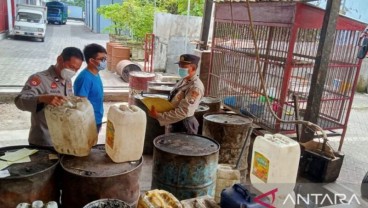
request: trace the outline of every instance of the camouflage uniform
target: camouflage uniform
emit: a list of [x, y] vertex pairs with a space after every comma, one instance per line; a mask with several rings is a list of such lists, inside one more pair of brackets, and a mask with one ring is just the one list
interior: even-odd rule
[[51, 140], [46, 121], [44, 111], [45, 104], [41, 103], [37, 103], [38, 97], [40, 95], [45, 95], [43, 94], [66, 96], [73, 95], [72, 82], [69, 80], [64, 81], [58, 77], [55, 71], [55, 66], [50, 66], [47, 70], [31, 75], [20, 93], [15, 99], [15, 104], [20, 110], [27, 111], [31, 112], [31, 126], [28, 139], [29, 144], [44, 146], [52, 146]]

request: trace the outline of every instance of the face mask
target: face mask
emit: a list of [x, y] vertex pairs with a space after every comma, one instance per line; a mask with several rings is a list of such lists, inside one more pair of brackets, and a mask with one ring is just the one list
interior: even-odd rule
[[65, 68], [61, 70], [61, 77], [65, 80], [71, 79], [75, 74], [75, 71], [67, 68]]
[[187, 77], [189, 75], [188, 70], [187, 68], [183, 68], [179, 67], [178, 69], [178, 73], [181, 78]]
[[105, 60], [106, 61], [101, 61], [99, 65], [97, 66], [97, 70], [100, 71], [105, 69], [107, 65], [107, 61]]

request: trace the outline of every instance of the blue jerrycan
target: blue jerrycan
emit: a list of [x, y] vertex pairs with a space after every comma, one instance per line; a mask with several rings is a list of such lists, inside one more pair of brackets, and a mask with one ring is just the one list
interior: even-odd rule
[[241, 184], [234, 184], [233, 186], [223, 190], [221, 193], [221, 197], [220, 204], [221, 208], [262, 208], [266, 207], [263, 205], [269, 205], [270, 203], [268, 198], [267, 197], [259, 198], [259, 201], [255, 200], [256, 196], [256, 194], [250, 192], [248, 188], [245, 186]]

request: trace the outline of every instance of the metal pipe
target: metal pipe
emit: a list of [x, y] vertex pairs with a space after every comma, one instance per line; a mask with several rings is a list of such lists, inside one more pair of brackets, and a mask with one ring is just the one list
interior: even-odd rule
[[187, 44], [188, 40], [187, 42], [188, 36], [189, 21], [190, 11], [190, 0], [188, 0], [187, 10], [186, 29], [185, 44], [185, 53], [187, 53]]
[[7, 0], [7, 4], [8, 16], [8, 30], [10, 34], [13, 32], [13, 21], [12, 8], [12, 4], [11, 0]]
[[[331, 50], [333, 44], [336, 27], [337, 17], [338, 17], [341, 0], [328, 0], [326, 7], [326, 12], [324, 17], [323, 24], [321, 32], [321, 37], [316, 58], [312, 79], [311, 85], [308, 98], [307, 107], [305, 115], [304, 120], [316, 123], [318, 119], [319, 115], [321, 100], [323, 93], [329, 61]], [[309, 129], [305, 128], [302, 134], [301, 141], [304, 142], [309, 141], [313, 139], [314, 132]]]
[[205, 1], [203, 18], [202, 20], [201, 35], [200, 42], [201, 40], [200, 46], [200, 50], [205, 50], [209, 49], [207, 47], [209, 33], [211, 20], [213, 4], [213, 1], [211, 0], [207, 0]]

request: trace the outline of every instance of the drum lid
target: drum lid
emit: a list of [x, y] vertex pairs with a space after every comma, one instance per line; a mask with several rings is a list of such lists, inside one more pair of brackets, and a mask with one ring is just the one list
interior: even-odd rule
[[162, 135], [158, 137], [154, 140], [154, 145], [156, 148], [169, 153], [186, 156], [204, 156], [209, 155], [218, 151], [219, 151], [220, 145], [215, 141], [206, 137], [197, 135], [191, 135], [179, 133], [174, 133], [172, 134], [168, 134]]
[[37, 147], [35, 146], [22, 145], [20, 146], [12, 146], [0, 148], [0, 156], [5, 155], [5, 152], [12, 152], [17, 151], [24, 148], [31, 149], [37, 149], [37, 152], [29, 156], [31, 161], [31, 162], [18, 163], [14, 163], [7, 167], [2, 170], [9, 170], [10, 176], [3, 179], [8, 179], [28, 177], [36, 174], [41, 173], [57, 165], [59, 161], [59, 157], [58, 153], [48, 148]]
[[202, 103], [208, 103], [206, 104], [215, 103], [220, 103], [221, 101], [221, 99], [220, 98], [212, 97], [203, 97], [201, 100]]
[[168, 95], [161, 94], [157, 94], [143, 93], [143, 97], [141, 94], [137, 94], [133, 96], [135, 97], [133, 98], [141, 100], [142, 99], [146, 97], [159, 98], [168, 99]]
[[209, 110], [210, 109], [209, 106], [205, 105], [199, 105], [197, 109], [196, 108], [195, 112], [204, 112]]
[[121, 163], [114, 163], [106, 153], [104, 145], [98, 145], [93, 148], [88, 156], [82, 157], [77, 157], [68, 155], [64, 155], [61, 160], [61, 164], [64, 170], [74, 174], [92, 177], [107, 177], [125, 174], [130, 172], [139, 167], [142, 163], [143, 159], [136, 161], [127, 162]]
[[248, 124], [252, 123], [252, 119], [250, 118], [249, 118], [235, 114], [223, 113], [217, 113], [213, 114], [209, 114], [204, 116], [204, 119], [215, 123], [225, 124], [240, 125]]
[[133, 77], [144, 78], [151, 78], [155, 77], [155, 74], [153, 73], [138, 71], [133, 71], [129, 72], [129, 75]]

